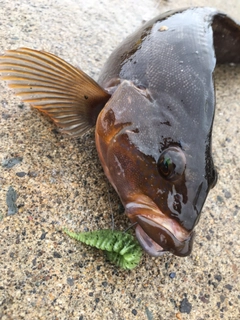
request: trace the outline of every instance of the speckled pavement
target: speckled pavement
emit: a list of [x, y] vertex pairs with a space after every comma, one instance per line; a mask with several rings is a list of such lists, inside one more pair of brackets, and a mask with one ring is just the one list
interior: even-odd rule
[[[167, 254], [161, 258], [154, 258], [144, 255], [139, 267], [131, 271], [121, 270], [107, 262], [102, 252], [85, 246], [67, 237], [61, 230], [65, 227], [74, 230], [93, 230], [112, 227], [111, 213], [113, 212], [116, 229], [123, 230], [129, 225], [117, 195], [106, 179], [97, 156], [93, 130], [80, 139], [72, 140], [56, 131], [54, 124], [14, 96], [5, 83], [0, 82], [0, 267], [0, 319], [43, 319], [54, 320], [71, 319], [78, 320], [93, 319], [200, 320], [239, 319], [239, 270], [240, 148], [239, 140], [240, 122], [240, 66], [223, 66], [215, 69], [217, 103], [213, 134], [213, 155], [219, 174], [218, 184], [210, 193], [203, 210], [200, 222], [196, 229], [197, 234], [193, 252], [189, 257], [180, 258]], [[0, 0], [0, 52], [22, 46], [49, 51], [80, 67], [96, 80], [100, 70], [109, 55], [119, 42], [145, 21], [166, 10], [191, 5], [205, 5], [217, 7], [240, 21], [240, 0], [221, 1], [217, 0], [187, 1], [175, 1], [59, 0], [10, 0], [6, 1]]]

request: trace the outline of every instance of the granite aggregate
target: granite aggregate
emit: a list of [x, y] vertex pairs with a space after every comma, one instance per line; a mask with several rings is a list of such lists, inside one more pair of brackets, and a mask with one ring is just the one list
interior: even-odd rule
[[[139, 266], [131, 271], [122, 270], [107, 262], [103, 252], [90, 248], [67, 237], [62, 231], [64, 227], [76, 231], [84, 231], [111, 228], [113, 213], [115, 229], [123, 230], [129, 226], [129, 221], [123, 214], [123, 208], [118, 197], [104, 175], [96, 152], [93, 129], [84, 136], [74, 140], [59, 133], [51, 122], [12, 94], [4, 82], [0, 83], [0, 320], [46, 320], [86, 320], [90, 319], [123, 320], [133, 319], [160, 320], [236, 320], [240, 318], [239, 302], [240, 298], [239, 270], [240, 156], [240, 66], [217, 66], [215, 73], [216, 113], [213, 131], [213, 154], [219, 177], [216, 187], [211, 191], [203, 209], [192, 254], [184, 259], [167, 254], [160, 258], [153, 258], [144, 254]], [[113, 49], [127, 36], [145, 21], [164, 11], [191, 5], [211, 6], [221, 9], [240, 22], [240, 1], [202, 0], [163, 1], [151, 0], [140, 1], [94, 0], [0, 0], [0, 54], [6, 50], [22, 46], [49, 51], [79, 67], [96, 80], [104, 63]], [[13, 188], [15, 196], [10, 198], [17, 212], [9, 216], [7, 195]]]

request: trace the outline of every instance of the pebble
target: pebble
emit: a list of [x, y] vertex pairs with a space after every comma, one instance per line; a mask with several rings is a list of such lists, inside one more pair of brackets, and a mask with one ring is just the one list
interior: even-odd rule
[[189, 299], [185, 298], [181, 301], [180, 306], [180, 308], [179, 309], [181, 313], [185, 313], [190, 314], [190, 313], [192, 309], [192, 304], [187, 300]]
[[13, 167], [17, 164], [21, 163], [23, 159], [22, 157], [16, 157], [14, 158], [6, 159], [2, 161], [2, 167], [9, 169]]
[[13, 215], [17, 213], [18, 211], [18, 209], [16, 205], [17, 195], [17, 194], [13, 187], [11, 186], [10, 186], [7, 192], [6, 199], [7, 206], [8, 208], [8, 215]]

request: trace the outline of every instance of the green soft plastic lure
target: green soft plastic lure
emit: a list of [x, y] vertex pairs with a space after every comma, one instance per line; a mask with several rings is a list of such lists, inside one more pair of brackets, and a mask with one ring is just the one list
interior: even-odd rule
[[65, 229], [64, 232], [72, 238], [91, 246], [105, 251], [108, 259], [115, 264], [120, 267], [124, 269], [132, 269], [136, 267], [139, 263], [142, 255], [142, 249], [139, 244], [131, 234], [109, 229], [100, 230], [88, 232], [83, 232], [77, 233], [69, 231]]

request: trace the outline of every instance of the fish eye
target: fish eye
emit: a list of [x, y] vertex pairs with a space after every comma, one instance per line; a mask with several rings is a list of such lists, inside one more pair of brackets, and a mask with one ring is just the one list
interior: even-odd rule
[[185, 169], [186, 165], [186, 159], [184, 154], [182, 150], [178, 147], [170, 147], [166, 149], [161, 153], [161, 154], [158, 161], [157, 166], [159, 174], [164, 178], [170, 180], [175, 180], [179, 178], [183, 173]]

